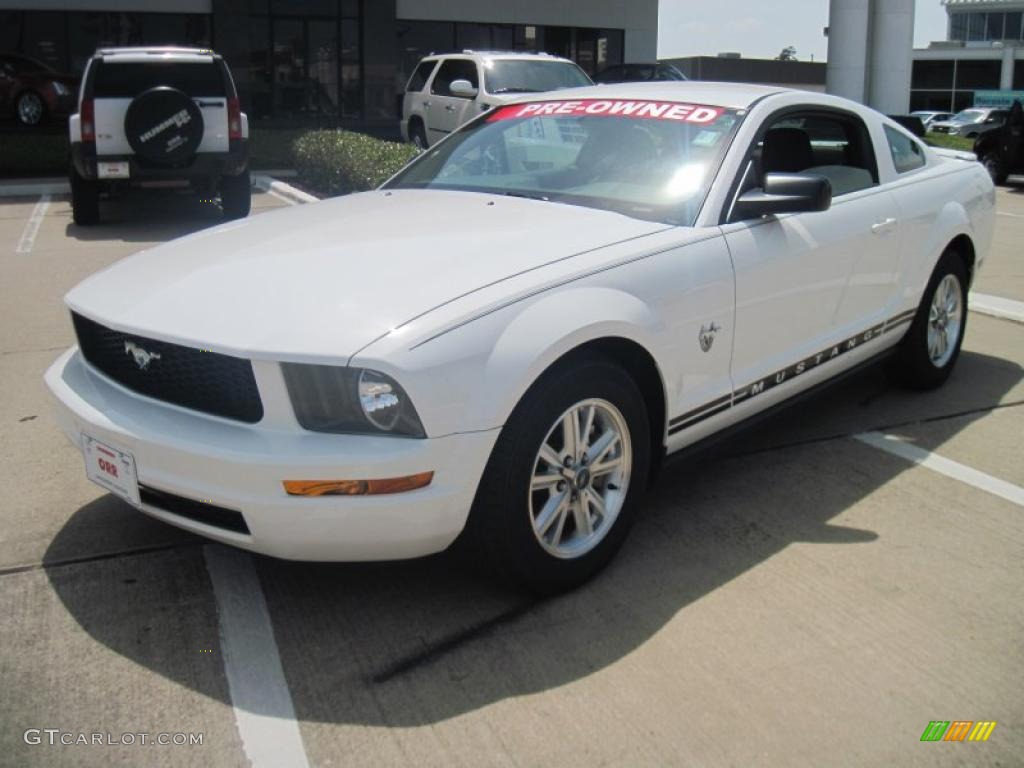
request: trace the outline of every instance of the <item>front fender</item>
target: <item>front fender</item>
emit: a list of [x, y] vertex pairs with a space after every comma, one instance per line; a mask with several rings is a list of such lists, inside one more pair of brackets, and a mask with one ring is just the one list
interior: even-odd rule
[[401, 352], [396, 345], [374, 344], [352, 359], [352, 365], [379, 369], [395, 377], [408, 392], [430, 437], [496, 428], [503, 425], [516, 404], [534, 381], [556, 360], [582, 344], [606, 337], [625, 338], [647, 349], [657, 361], [656, 345], [662, 322], [643, 301], [627, 291], [601, 286], [576, 285], [541, 294], [471, 321]]
[[495, 426], [503, 423], [530, 386], [561, 357], [584, 344], [601, 338], [619, 338], [632, 341], [644, 348], [657, 360], [656, 340], [662, 328], [661, 321], [644, 302], [634, 295], [618, 289], [595, 286], [581, 286], [557, 292], [529, 305], [512, 320], [496, 340], [483, 368], [483, 388], [490, 396], [478, 399], [475, 410], [475, 421]]

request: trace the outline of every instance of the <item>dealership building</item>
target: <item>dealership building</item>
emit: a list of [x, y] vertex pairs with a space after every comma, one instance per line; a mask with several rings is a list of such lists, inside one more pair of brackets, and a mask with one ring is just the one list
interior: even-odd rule
[[1024, 85], [1024, 0], [944, 0], [948, 21], [946, 40], [932, 43], [928, 48], [913, 51], [910, 108], [956, 111], [982, 103], [1004, 103], [1015, 97], [1023, 97]]
[[245, 108], [251, 119], [288, 123], [373, 125], [395, 121], [399, 92], [420, 57], [435, 51], [486, 50], [543, 51], [571, 58], [590, 74], [623, 61], [655, 61], [657, 50], [658, 0], [338, 0], [0, 0], [0, 51], [33, 57], [60, 71], [80, 74], [92, 51], [101, 46], [176, 44], [210, 46], [223, 55], [231, 67]]

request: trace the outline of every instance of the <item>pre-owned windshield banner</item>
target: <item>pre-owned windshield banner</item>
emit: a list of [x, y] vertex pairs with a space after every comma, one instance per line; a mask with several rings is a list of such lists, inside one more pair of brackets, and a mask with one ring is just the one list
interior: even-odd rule
[[488, 121], [546, 116], [571, 116], [626, 117], [668, 120], [700, 124], [712, 123], [725, 111], [719, 107], [672, 102], [637, 100], [585, 99], [576, 100], [549, 101], [512, 105], [501, 107], [488, 117]]

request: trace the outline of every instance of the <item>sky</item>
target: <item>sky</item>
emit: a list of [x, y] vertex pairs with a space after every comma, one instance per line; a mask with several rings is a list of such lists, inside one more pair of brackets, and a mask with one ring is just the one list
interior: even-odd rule
[[[671, 0], [660, 0], [658, 58], [667, 58], [715, 54], [725, 51], [737, 51], [749, 58], [774, 58], [787, 46], [796, 47], [798, 60], [826, 60], [827, 41], [822, 32], [828, 22], [828, 0]], [[915, 47], [926, 47], [930, 41], [944, 39], [946, 31], [946, 13], [939, 0], [915, 0]]]

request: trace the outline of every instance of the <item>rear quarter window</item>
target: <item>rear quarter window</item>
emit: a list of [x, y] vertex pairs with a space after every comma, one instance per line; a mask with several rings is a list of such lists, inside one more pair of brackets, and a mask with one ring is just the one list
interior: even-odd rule
[[926, 162], [923, 149], [916, 141], [888, 126], [884, 126], [887, 141], [895, 168], [898, 173], [904, 173], [924, 166]]
[[139, 94], [154, 87], [165, 86], [176, 88], [193, 97], [205, 96], [222, 97], [227, 96], [225, 82], [218, 62], [127, 62], [121, 63], [97, 62], [93, 88], [93, 98], [133, 98]]

